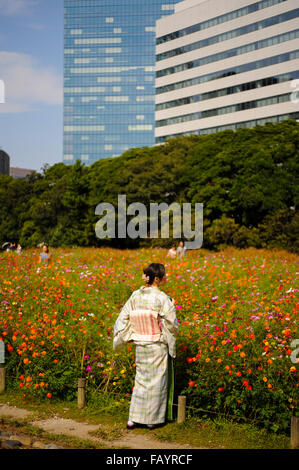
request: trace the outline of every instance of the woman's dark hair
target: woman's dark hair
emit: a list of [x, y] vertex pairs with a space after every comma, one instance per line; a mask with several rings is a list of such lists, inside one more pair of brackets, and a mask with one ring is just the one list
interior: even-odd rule
[[46, 248], [46, 253], [50, 252], [49, 251], [49, 248], [47, 244], [44, 244], [43, 247], [46, 246], [47, 250]]
[[159, 263], [153, 263], [143, 270], [144, 274], [149, 277], [149, 281], [148, 284], [151, 285], [153, 284], [155, 277], [158, 277], [161, 281], [166, 274], [166, 273], [164, 265]]

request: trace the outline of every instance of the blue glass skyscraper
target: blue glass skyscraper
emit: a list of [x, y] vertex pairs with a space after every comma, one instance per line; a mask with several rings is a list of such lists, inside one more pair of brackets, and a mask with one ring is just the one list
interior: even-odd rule
[[64, 0], [65, 33], [64, 46], [64, 149], [63, 162], [70, 164], [79, 159], [88, 165], [101, 158], [118, 156], [130, 148], [154, 145], [155, 99], [155, 24], [157, 19], [174, 12], [174, 5], [179, 0]]

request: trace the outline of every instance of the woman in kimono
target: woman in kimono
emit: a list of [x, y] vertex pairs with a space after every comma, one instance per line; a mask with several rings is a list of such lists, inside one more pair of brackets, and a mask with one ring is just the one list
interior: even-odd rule
[[113, 348], [117, 350], [128, 342], [134, 342], [136, 346], [136, 372], [134, 388], [132, 394], [127, 428], [132, 429], [139, 424], [144, 424], [153, 429], [156, 425], [165, 423], [166, 417], [172, 420], [173, 382], [173, 360], [176, 356], [175, 337], [178, 327], [174, 302], [170, 297], [159, 289], [166, 281], [165, 267], [158, 263], [151, 263], [144, 271], [143, 278], [146, 284], [134, 292], [123, 307], [114, 326], [114, 333]]

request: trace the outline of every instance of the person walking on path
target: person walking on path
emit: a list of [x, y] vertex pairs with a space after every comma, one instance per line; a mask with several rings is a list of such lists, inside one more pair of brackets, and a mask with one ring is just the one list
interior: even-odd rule
[[134, 388], [132, 394], [127, 428], [132, 429], [141, 423], [151, 429], [160, 424], [164, 424], [166, 419], [172, 420], [174, 377], [174, 366], [173, 361], [176, 356], [176, 336], [178, 329], [178, 324], [174, 302], [170, 297], [159, 289], [166, 281], [166, 274], [164, 264], [152, 263], [144, 271], [143, 278], [145, 285], [134, 291], [123, 307], [114, 325], [113, 338], [113, 349], [117, 350], [127, 343], [134, 342], [136, 346], [136, 372]]

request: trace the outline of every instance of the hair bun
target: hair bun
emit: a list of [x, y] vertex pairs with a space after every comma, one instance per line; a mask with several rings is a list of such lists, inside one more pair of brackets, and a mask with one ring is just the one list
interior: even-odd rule
[[150, 281], [150, 277], [147, 275], [143, 274], [142, 277], [143, 280], [148, 283]]

